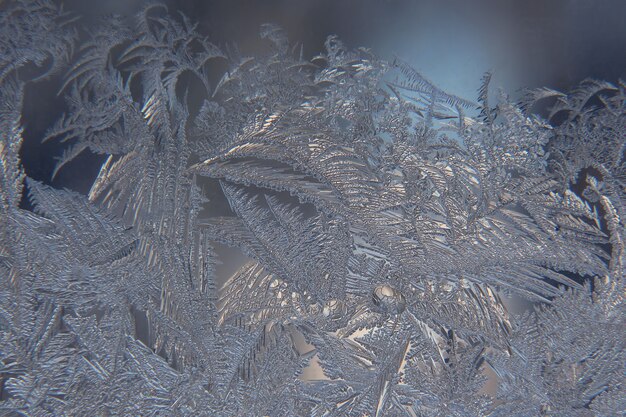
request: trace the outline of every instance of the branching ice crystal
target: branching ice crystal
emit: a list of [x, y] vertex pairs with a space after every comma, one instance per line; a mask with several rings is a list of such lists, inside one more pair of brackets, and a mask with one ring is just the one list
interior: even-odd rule
[[[485, 77], [477, 104], [444, 92], [400, 60], [385, 62], [365, 49], [349, 50], [335, 37], [328, 38], [325, 53], [311, 61], [304, 61], [277, 26], [262, 26], [267, 51], [252, 58], [224, 52], [197, 34], [192, 23], [158, 5], [147, 6], [132, 22], [112, 17], [94, 30], [46, 1], [4, 1], [0, 21], [0, 415], [275, 416], [617, 416], [626, 410], [625, 384], [624, 224], [626, 189], [626, 85], [589, 80], [567, 94], [545, 89], [529, 91], [523, 102], [489, 101], [489, 76]], [[22, 138], [24, 88], [63, 75], [58, 87], [69, 110], [42, 139], [68, 143], [54, 174], [86, 150], [106, 157], [88, 195], [53, 188], [25, 176], [19, 155]], [[217, 280], [215, 244], [234, 246], [250, 259], [223, 284]], [[538, 99], [553, 102], [545, 120], [531, 112]], [[213, 210], [220, 197], [228, 200], [230, 212]], [[528, 306], [523, 314], [511, 310], [512, 301]], [[34, 211], [21, 208], [25, 192]], [[220, 69], [227, 68], [218, 83], [210, 83]], [[481, 116], [468, 117], [475, 105]]]

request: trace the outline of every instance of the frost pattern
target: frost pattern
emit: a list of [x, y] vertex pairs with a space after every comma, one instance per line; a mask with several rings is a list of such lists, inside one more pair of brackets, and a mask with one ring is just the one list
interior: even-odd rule
[[[150, 4], [131, 22], [111, 17], [77, 47], [84, 23], [45, 1], [5, 1], [0, 19], [0, 300], [0, 415], [324, 416], [614, 416], [626, 409], [624, 390], [625, 352], [624, 259], [626, 87], [589, 79], [568, 94], [545, 89], [529, 91], [522, 103], [512, 103], [502, 93], [497, 103], [490, 103], [488, 74], [476, 103], [445, 93], [402, 61], [384, 62], [365, 49], [349, 50], [335, 37], [329, 37], [324, 54], [305, 62], [279, 28], [265, 24], [260, 31], [268, 49], [254, 58], [224, 52], [197, 34], [191, 21]], [[86, 149], [107, 157], [88, 195], [56, 189], [26, 177], [19, 158], [22, 135], [22, 101], [25, 87], [64, 72], [60, 90], [70, 110], [42, 139], [68, 143], [54, 174]], [[216, 280], [216, 243], [239, 248], [250, 259], [223, 286]], [[538, 100], [553, 101], [546, 120], [531, 113]], [[216, 185], [230, 205], [230, 214], [215, 212]], [[25, 187], [34, 212], [19, 208]], [[529, 306], [522, 315], [511, 310], [511, 299]], [[465, 115], [477, 105], [481, 111], [477, 118]]]

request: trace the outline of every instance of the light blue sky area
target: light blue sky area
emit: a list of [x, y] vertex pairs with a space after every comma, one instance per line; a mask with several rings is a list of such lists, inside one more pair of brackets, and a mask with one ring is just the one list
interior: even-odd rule
[[548, 86], [558, 88], [567, 88], [587, 77], [600, 77], [615, 81], [626, 74], [626, 25], [622, 22], [626, 12], [626, 2], [578, 0], [530, 1], [441, 1], [417, 1], [388, 20], [386, 29], [379, 28], [370, 46], [378, 53], [399, 56], [444, 90], [475, 101], [482, 76], [486, 71], [492, 71], [492, 95], [501, 87], [514, 99], [519, 97], [519, 90], [526, 87]]

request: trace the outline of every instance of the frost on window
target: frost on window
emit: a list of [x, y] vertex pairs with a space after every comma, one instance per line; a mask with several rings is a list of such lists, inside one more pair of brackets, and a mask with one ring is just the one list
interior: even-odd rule
[[[490, 101], [488, 74], [475, 102], [443, 91], [401, 60], [386, 62], [365, 49], [351, 50], [331, 36], [322, 55], [306, 62], [277, 26], [263, 25], [260, 36], [273, 46], [257, 57], [222, 50], [196, 33], [193, 22], [158, 5], [148, 6], [134, 20], [107, 18], [85, 42], [83, 23], [45, 1], [5, 1], [0, 22], [0, 415], [74, 416], [616, 416], [626, 409], [625, 385], [624, 218], [626, 214], [626, 86], [590, 79], [566, 94], [546, 89], [529, 91], [521, 103], [513, 103], [504, 95]], [[20, 163], [24, 89], [55, 77], [68, 109], [41, 139], [66, 144], [55, 174], [84, 151], [104, 156], [104, 163], [88, 194], [55, 188], [27, 177]], [[248, 259], [227, 281], [218, 280], [218, 244], [236, 248]], [[543, 118], [532, 114], [538, 100], [552, 108]], [[211, 82], [217, 68], [223, 68], [220, 82]]]

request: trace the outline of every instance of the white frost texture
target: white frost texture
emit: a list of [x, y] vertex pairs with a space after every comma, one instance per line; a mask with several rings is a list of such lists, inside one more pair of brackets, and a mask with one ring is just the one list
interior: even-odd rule
[[[193, 22], [154, 3], [134, 17], [87, 24], [46, 1], [5, 1], [0, 4], [0, 416], [568, 416], [622, 416], [626, 409], [625, 340], [626, 85], [588, 79], [567, 94], [547, 89], [528, 91], [521, 103], [512, 103], [505, 94], [490, 95], [488, 74], [474, 102], [444, 92], [402, 61], [384, 61], [365, 49], [349, 50], [335, 37], [328, 38], [325, 52], [308, 62], [277, 26], [263, 25], [259, 38], [267, 48], [254, 57], [221, 49], [196, 33]], [[87, 195], [52, 187], [26, 177], [21, 160], [25, 91], [52, 79], [67, 110], [39, 140], [65, 143], [55, 175], [84, 151], [103, 156], [104, 162]], [[234, 247], [245, 260], [228, 279], [218, 280], [219, 248]], [[541, 117], [532, 113], [538, 107], [550, 109]]]

